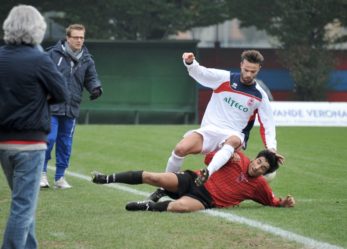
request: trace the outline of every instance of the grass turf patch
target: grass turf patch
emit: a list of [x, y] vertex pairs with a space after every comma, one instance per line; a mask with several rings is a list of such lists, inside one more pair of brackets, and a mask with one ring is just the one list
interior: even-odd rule
[[[250, 227], [226, 221], [221, 218], [213, 218], [200, 212], [185, 214], [138, 212], [128, 212], [123, 208], [128, 201], [140, 200], [144, 197], [102, 186], [98, 186], [77, 178], [67, 176], [67, 180], [73, 185], [73, 189], [56, 191], [50, 189], [41, 191], [37, 215], [37, 236], [39, 240], [40, 248], [205, 248], [303, 248], [304, 246], [280, 238]], [[343, 138], [347, 135], [346, 128], [286, 127], [278, 127], [278, 151], [286, 156], [286, 163], [279, 170], [276, 178], [271, 184], [276, 195], [284, 196], [290, 192], [297, 200], [297, 207], [290, 209], [265, 207], [253, 202], [246, 202], [235, 208], [224, 209], [223, 211], [257, 220], [301, 235], [340, 246], [347, 247], [345, 232], [347, 228], [346, 196], [344, 192], [347, 186], [347, 169], [344, 165], [346, 146]], [[197, 126], [143, 125], [133, 126], [79, 125], [76, 130], [71, 161], [70, 171], [84, 175], [88, 175], [94, 170], [110, 173], [117, 171], [144, 169], [150, 171], [164, 171], [167, 159], [175, 145], [186, 131]], [[10, 194], [2, 171], [0, 177], [0, 231], [5, 227], [10, 200]], [[258, 135], [259, 129], [254, 128], [246, 154], [253, 158], [263, 146]], [[203, 165], [201, 155], [187, 156], [184, 165], [185, 169], [200, 169]], [[133, 188], [150, 193], [156, 188], [150, 186], [140, 185]], [[49, 178], [52, 185], [54, 172], [49, 171]], [[54, 159], [49, 163], [54, 166]]]

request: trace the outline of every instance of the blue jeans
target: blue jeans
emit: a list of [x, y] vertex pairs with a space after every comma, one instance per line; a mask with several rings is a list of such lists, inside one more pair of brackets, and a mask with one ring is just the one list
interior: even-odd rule
[[9, 186], [11, 190], [11, 199], [12, 197], [10, 212], [4, 234], [2, 249], [37, 249], [37, 241], [35, 235], [35, 215], [40, 185], [39, 187], [41, 173], [44, 161], [45, 154], [45, 150], [24, 151], [14, 150], [0, 150], [0, 161]]
[[56, 116], [54, 114], [51, 118], [51, 130], [48, 136], [48, 142], [44, 165], [43, 172], [47, 172], [47, 166], [48, 162], [51, 158], [51, 152], [55, 143], [56, 161], [56, 167], [55, 180], [57, 180], [64, 176], [65, 171], [68, 167], [72, 149], [72, 144], [75, 127], [75, 123], [76, 119], [72, 118], [69, 118], [65, 116]]

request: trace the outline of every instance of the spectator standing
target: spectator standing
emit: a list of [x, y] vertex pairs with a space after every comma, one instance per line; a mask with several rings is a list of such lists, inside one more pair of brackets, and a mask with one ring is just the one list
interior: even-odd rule
[[42, 171], [47, 143], [47, 135], [50, 129], [50, 113], [48, 105], [66, 101], [67, 95], [65, 80], [48, 55], [41, 50], [39, 46], [43, 39], [46, 28], [46, 24], [43, 17], [36, 8], [28, 5], [19, 5], [13, 7], [3, 24], [5, 46], [0, 47], [0, 162], [11, 191], [11, 207], [3, 239], [2, 249], [22, 249], [27, 248], [34, 249], [38, 248], [35, 233], [35, 214], [39, 191], [40, 176]]
[[60, 41], [54, 46], [48, 49], [48, 52], [53, 61], [66, 80], [69, 94], [67, 102], [51, 106], [52, 117], [51, 120], [51, 131], [48, 137], [48, 144], [43, 171], [40, 184], [41, 188], [45, 188], [50, 187], [47, 176], [47, 166], [48, 162], [51, 158], [51, 153], [55, 143], [56, 161], [56, 167], [54, 188], [63, 189], [71, 188], [71, 186], [65, 179], [65, 172], [69, 165], [76, 122], [79, 115], [79, 110], [82, 99], [82, 95], [84, 87], [90, 94], [90, 100], [94, 100], [101, 96], [102, 92], [101, 84], [96, 71], [95, 64], [87, 48], [84, 44], [86, 30], [84, 26], [80, 24], [72, 24], [66, 28], [66, 39]]

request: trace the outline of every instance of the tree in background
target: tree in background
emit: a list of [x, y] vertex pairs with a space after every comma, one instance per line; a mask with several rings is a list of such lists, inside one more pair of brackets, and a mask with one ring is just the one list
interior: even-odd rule
[[289, 70], [295, 83], [295, 87], [294, 91], [298, 100], [324, 100], [328, 85], [329, 75], [334, 66], [333, 55], [331, 49], [333, 45], [345, 40], [347, 36], [338, 31], [346, 24], [347, 18], [347, 1], [341, 0], [292, 0], [288, 1], [278, 0], [245, 0], [241, 1], [235, 0], [228, 0], [229, 7], [231, 15], [239, 19], [242, 27], [255, 26], [260, 30], [264, 30], [270, 35], [276, 38], [280, 45], [279, 56], [282, 62]]
[[160, 39], [166, 39], [168, 35], [198, 27], [208, 26], [235, 18], [240, 19], [242, 27], [255, 26], [260, 30], [264, 30], [271, 36], [275, 37], [280, 45], [279, 56], [284, 66], [288, 68], [295, 82], [294, 91], [298, 100], [324, 100], [328, 84], [330, 73], [334, 65], [332, 51], [328, 49], [338, 42], [347, 42], [347, 35], [337, 31], [347, 24], [347, 0], [242, 0], [125, 0], [104, 0], [100, 1], [82, 0], [69, 1], [65, 0], [55, 1], [18, 1], [2, 0], [0, 14], [1, 21], [5, 19], [10, 9], [15, 5], [19, 3], [35, 5], [42, 13], [51, 11], [64, 12], [66, 17], [56, 19], [56, 23], [66, 26], [71, 23], [82, 23], [86, 25], [89, 39], [143, 40]]
[[[82, 0], [78, 0], [70, 1], [66, 0], [54, 1], [26, 1], [24, 0], [19, 3], [34, 5], [43, 13], [50, 11], [65, 12], [65, 17], [54, 20], [65, 27], [71, 23], [83, 23], [87, 28], [88, 38], [99, 39], [136, 40], [166, 39], [168, 35], [174, 34], [178, 31], [184, 31], [199, 26], [206, 26], [216, 24], [228, 19], [228, 15], [226, 9], [226, 2], [221, 0], [120, 0], [104, 0], [100, 1]], [[1, 6], [0, 14], [1, 20], [4, 20], [10, 9], [20, 1], [15, 1], [3, 0]]]

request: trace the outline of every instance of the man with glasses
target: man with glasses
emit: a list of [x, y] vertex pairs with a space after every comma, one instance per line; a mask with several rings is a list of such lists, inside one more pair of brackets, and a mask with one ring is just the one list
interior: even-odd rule
[[51, 152], [55, 143], [56, 146], [56, 167], [54, 188], [64, 189], [71, 188], [64, 177], [65, 171], [68, 167], [72, 148], [72, 143], [76, 121], [79, 115], [79, 108], [82, 98], [82, 94], [84, 87], [90, 94], [90, 100], [93, 100], [101, 96], [102, 92], [101, 84], [97, 74], [94, 62], [84, 43], [86, 30], [84, 26], [80, 24], [72, 24], [66, 30], [66, 39], [60, 41], [54, 46], [48, 49], [48, 53], [66, 80], [69, 94], [68, 100], [61, 104], [51, 105], [51, 111], [52, 115], [51, 120], [51, 131], [48, 137], [48, 147], [46, 153], [44, 166], [40, 184], [41, 188], [49, 188], [49, 183], [47, 177], [47, 164], [51, 157]]

